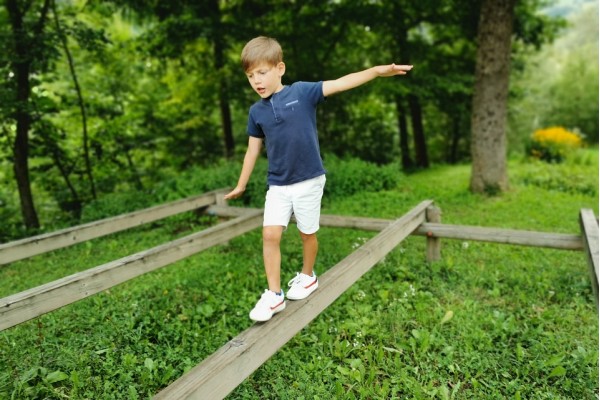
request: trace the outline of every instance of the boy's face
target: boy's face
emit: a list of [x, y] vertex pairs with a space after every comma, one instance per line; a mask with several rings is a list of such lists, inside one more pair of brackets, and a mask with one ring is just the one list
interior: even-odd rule
[[250, 84], [255, 91], [262, 98], [268, 98], [274, 93], [280, 91], [283, 87], [281, 80], [282, 77], [285, 72], [285, 64], [281, 62], [276, 65], [272, 65], [267, 63], [261, 63], [251, 68], [245, 72]]

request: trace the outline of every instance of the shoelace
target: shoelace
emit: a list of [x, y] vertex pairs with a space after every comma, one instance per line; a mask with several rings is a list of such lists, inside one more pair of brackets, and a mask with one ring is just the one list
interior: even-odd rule
[[266, 303], [270, 303], [270, 295], [269, 290], [265, 290], [261, 296], [261, 297], [259, 301], [261, 304]]
[[289, 281], [288, 283], [288, 287], [291, 287], [295, 284], [299, 284], [301, 281], [300, 273], [296, 273], [296, 276]]
[[[272, 298], [273, 295], [271, 294], [272, 292], [270, 290], [266, 289], [265, 290], [261, 296], [261, 297], [258, 303], [262, 305], [265, 304], [269, 306], [273, 303]], [[275, 293], [274, 296], [277, 296]]]

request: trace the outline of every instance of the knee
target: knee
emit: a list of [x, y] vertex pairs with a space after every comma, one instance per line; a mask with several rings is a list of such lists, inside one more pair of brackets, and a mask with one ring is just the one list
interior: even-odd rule
[[263, 242], [271, 244], [277, 244], [280, 242], [281, 238], [281, 233], [279, 230], [275, 229], [263, 229]]
[[306, 234], [302, 232], [300, 232], [300, 235], [303, 241], [303, 242], [316, 241], [317, 239], [317, 237], [316, 233], [308, 234]]

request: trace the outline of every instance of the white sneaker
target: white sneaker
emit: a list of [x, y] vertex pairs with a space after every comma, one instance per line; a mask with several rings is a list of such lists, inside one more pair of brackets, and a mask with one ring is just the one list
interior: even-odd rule
[[267, 289], [261, 296], [255, 307], [250, 312], [249, 317], [253, 320], [259, 322], [267, 321], [272, 318], [273, 315], [285, 309], [285, 297], [283, 291], [283, 289], [279, 295]]
[[288, 291], [287, 297], [291, 300], [299, 300], [303, 299], [307, 297], [318, 288], [318, 280], [316, 275], [313, 271], [312, 277], [303, 273], [297, 273], [295, 278], [289, 281], [288, 285], [290, 289]]

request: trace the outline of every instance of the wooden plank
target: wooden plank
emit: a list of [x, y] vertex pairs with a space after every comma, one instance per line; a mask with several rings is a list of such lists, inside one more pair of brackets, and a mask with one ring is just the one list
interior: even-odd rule
[[237, 218], [207, 229], [161, 245], [61, 279], [0, 299], [0, 331], [77, 301], [141, 275], [177, 261], [211, 247], [225, 242], [262, 225], [262, 210], [258, 210]]
[[415, 235], [444, 238], [490, 242], [517, 245], [542, 247], [569, 250], [581, 250], [583, 247], [581, 237], [577, 235], [530, 231], [483, 227], [428, 223], [425, 223], [414, 232]]
[[[367, 230], [370, 231], [381, 231], [393, 222], [393, 220], [387, 219], [372, 218], [330, 215], [321, 214], [320, 219], [321, 226], [346, 228]], [[206, 212], [211, 215], [215, 215], [221, 217], [233, 217], [242, 215], [251, 210], [256, 210], [252, 208], [248, 208], [227, 206], [217, 206], [209, 206]], [[292, 222], [295, 222], [294, 218], [292, 216]]]
[[266, 323], [254, 325], [229, 342], [205, 360], [155, 396], [154, 399], [222, 399], [236, 387], [304, 327], [324, 310], [355, 282], [395, 247], [425, 220], [425, 210], [433, 202], [424, 201], [402, 217], [392, 223], [377, 235], [320, 277], [320, 288], [306, 300], [288, 303], [287, 309]]
[[215, 204], [217, 198], [221, 197], [224, 189], [220, 189], [211, 192], [164, 204], [130, 213], [108, 218], [53, 232], [35, 236], [3, 244], [0, 244], [0, 265], [20, 260], [51, 251], [124, 230], [168, 217], [180, 213], [204, 207]]
[[[532, 246], [570, 250], [583, 250], [583, 244], [580, 235], [507, 229], [432, 223], [426, 222], [412, 233], [413, 235], [426, 236], [433, 238], [443, 238], [491, 242], [505, 244]], [[322, 214], [320, 222], [322, 226], [381, 231], [394, 221], [385, 219], [340, 216]], [[224, 217], [229, 217], [243, 215], [251, 209], [236, 207], [229, 207], [211, 206], [207, 209], [208, 213]]]
[[580, 222], [582, 234], [582, 238], [584, 245], [584, 251], [588, 260], [590, 276], [592, 287], [597, 307], [598, 305], [598, 289], [600, 281], [599, 278], [599, 252], [598, 221], [595, 216], [593, 210], [589, 209], [582, 209], [580, 212]]

